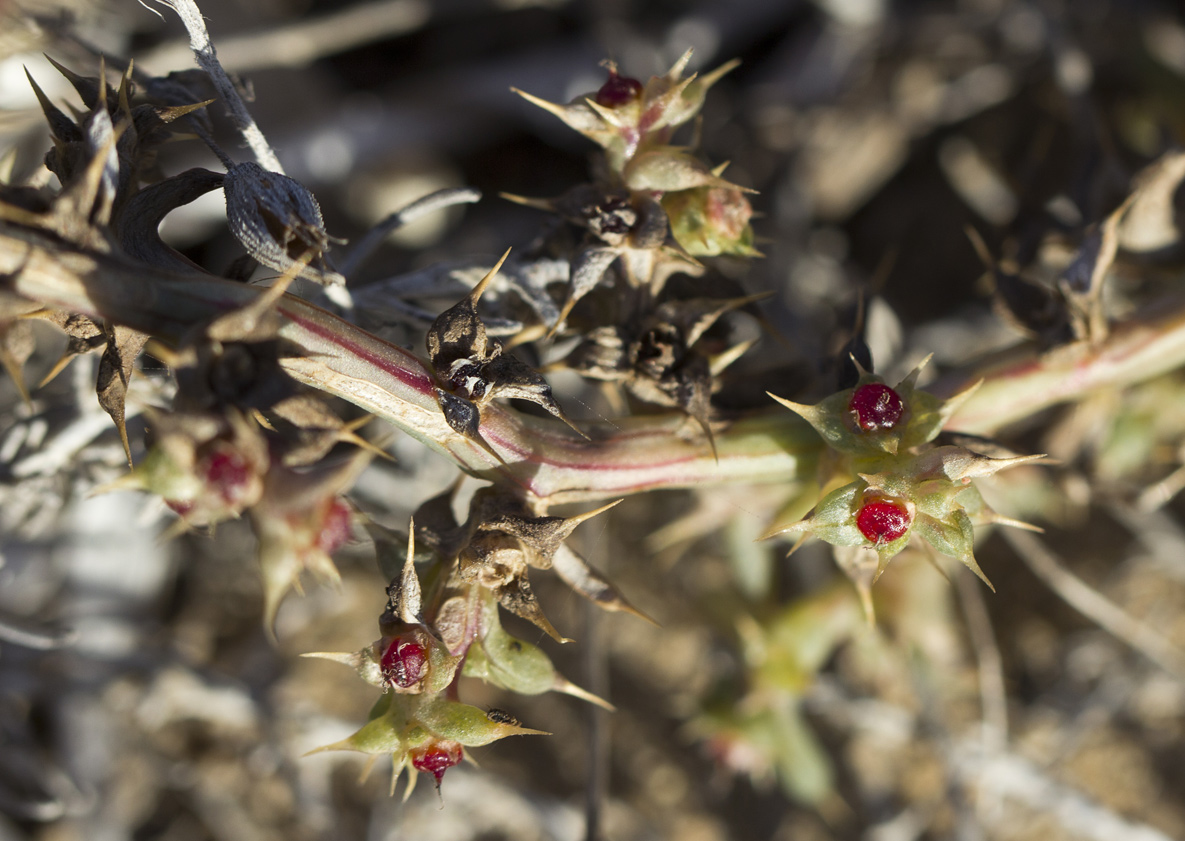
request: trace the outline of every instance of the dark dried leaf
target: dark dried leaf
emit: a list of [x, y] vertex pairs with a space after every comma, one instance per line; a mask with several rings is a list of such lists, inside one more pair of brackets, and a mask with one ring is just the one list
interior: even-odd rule
[[477, 301], [492, 281], [505, 259], [505, 254], [496, 264], [464, 299], [440, 314], [427, 332], [426, 343], [432, 365], [440, 377], [447, 377], [453, 364], [459, 360], [471, 360], [478, 365], [484, 364], [495, 353], [500, 352], [500, 345], [494, 342], [492, 346], [483, 322], [476, 310]]
[[84, 134], [77, 124], [52, 103], [26, 69], [26, 76], [37, 98], [48, 123], [52, 136], [57, 144], [80, 143], [84, 140]]
[[544, 516], [533, 516], [520, 500], [492, 487], [479, 490], [471, 501], [468, 527], [473, 533], [496, 532], [512, 536], [526, 552], [525, 563], [536, 568], [546, 569], [551, 567], [553, 558], [564, 540], [570, 536], [577, 526], [619, 504], [618, 500], [591, 511], [570, 517]]
[[594, 289], [601, 281], [607, 271], [621, 253], [620, 248], [608, 247], [592, 247], [581, 252], [572, 264], [570, 284], [567, 298], [553, 329], [557, 329], [568, 316], [578, 301]]
[[510, 354], [503, 354], [495, 357], [481, 369], [484, 378], [489, 384], [489, 397], [501, 397], [525, 400], [536, 404], [563, 422], [583, 437], [588, 437], [568, 419], [554, 398], [551, 388], [542, 375]]
[[113, 111], [118, 107], [119, 97], [115, 89], [108, 84], [105, 79], [105, 63], [100, 62], [100, 77], [94, 77], [84, 76], [75, 72], [55, 61], [52, 57], [46, 56], [47, 60], [70, 82], [87, 108], [94, 111], [100, 108], [106, 111]]
[[[182, 71], [174, 71], [163, 77], [154, 77], [146, 83], [146, 92], [148, 96], [167, 107], [190, 107], [195, 103], [207, 104], [214, 101], [216, 93], [208, 75], [203, 70], [193, 68]], [[208, 111], [204, 109], [184, 115], [187, 123], [208, 134], [212, 134], [213, 128]], [[165, 122], [171, 122], [171, 118]]]
[[380, 626], [385, 634], [398, 624], [424, 624], [421, 586], [415, 570], [415, 538], [372, 522], [365, 526], [375, 544], [377, 559], [380, 570], [389, 583], [387, 587], [388, 604], [380, 620]]
[[1070, 315], [1063, 297], [1054, 290], [1040, 283], [997, 268], [992, 274], [994, 281], [994, 303], [997, 314], [1022, 332], [1040, 340], [1049, 345], [1063, 344], [1073, 337]]
[[481, 439], [479, 428], [480, 417], [476, 404], [466, 399], [446, 392], [439, 388], [435, 388], [435, 393], [447, 423], [454, 431], [476, 441]]
[[221, 186], [224, 175], [199, 168], [194, 168], [138, 191], [124, 204], [117, 220], [117, 231], [121, 246], [128, 256], [161, 268], [183, 271], [201, 270], [197, 265], [161, 241], [158, 231], [160, 224], [168, 213]]
[[630, 613], [654, 624], [654, 620], [637, 610], [624, 598], [613, 584], [600, 573], [588, 565], [584, 558], [566, 545], [559, 545], [553, 559], [553, 568], [560, 578], [575, 591], [606, 611]]
[[496, 594], [500, 605], [507, 610], [537, 626], [557, 642], [564, 643], [572, 641], [560, 635], [544, 614], [525, 574], [498, 589]]

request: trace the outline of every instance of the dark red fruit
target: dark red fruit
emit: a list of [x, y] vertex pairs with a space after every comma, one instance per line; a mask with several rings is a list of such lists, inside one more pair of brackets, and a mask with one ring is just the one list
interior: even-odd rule
[[891, 542], [903, 536], [908, 530], [911, 524], [911, 517], [907, 509], [899, 503], [882, 500], [865, 504], [857, 514], [857, 526], [866, 539], [878, 545]]
[[866, 431], [875, 431], [891, 429], [900, 421], [904, 411], [904, 404], [900, 397], [892, 388], [880, 383], [868, 383], [856, 389], [850, 401], [849, 408], [854, 415], [858, 426]]
[[169, 508], [182, 517], [186, 517], [193, 512], [196, 506], [194, 502], [190, 501], [170, 500], [165, 500], [165, 503]]
[[412, 687], [423, 679], [427, 671], [427, 655], [423, 646], [416, 642], [405, 639], [396, 639], [388, 647], [381, 659], [380, 665], [383, 677], [389, 684], [404, 689]]
[[219, 495], [227, 505], [234, 505], [242, 501], [248, 493], [251, 477], [248, 463], [239, 453], [232, 450], [219, 450], [210, 454], [204, 461], [201, 467], [205, 480]]
[[409, 753], [413, 767], [419, 771], [433, 774], [438, 788], [446, 770], [460, 763], [463, 758], [463, 749], [460, 743], [450, 740], [437, 740], [421, 747], [412, 749]]
[[351, 510], [348, 504], [340, 499], [334, 499], [327, 510], [316, 538], [317, 548], [329, 555], [333, 554], [350, 540], [351, 534]]
[[596, 93], [595, 99], [598, 104], [605, 107], [617, 107], [628, 103], [639, 97], [643, 90], [642, 82], [632, 78], [622, 76], [611, 70], [609, 78]]

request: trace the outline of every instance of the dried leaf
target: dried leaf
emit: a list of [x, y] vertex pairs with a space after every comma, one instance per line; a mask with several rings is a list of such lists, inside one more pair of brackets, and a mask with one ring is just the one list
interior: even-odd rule
[[99, 364], [96, 388], [99, 403], [115, 422], [130, 466], [132, 462], [125, 420], [125, 399], [134, 368], [134, 363], [149, 337], [124, 326], [107, 326], [105, 330], [107, 345]]
[[0, 322], [0, 362], [9, 374], [25, 402], [29, 403], [30, 397], [23, 376], [23, 366], [35, 350], [35, 343], [30, 323], [22, 320]]
[[581, 556], [566, 545], [559, 545], [554, 553], [552, 566], [555, 571], [573, 590], [603, 609], [608, 611], [629, 613], [654, 624], [654, 620], [634, 607], [626, 600], [612, 583], [596, 570], [589, 566]]
[[194, 168], [138, 190], [123, 206], [117, 220], [117, 233], [124, 252], [130, 257], [168, 270], [187, 271], [202, 270], [197, 265], [164, 243], [159, 236], [160, 224], [168, 213], [221, 186], [225, 176], [200, 168]]

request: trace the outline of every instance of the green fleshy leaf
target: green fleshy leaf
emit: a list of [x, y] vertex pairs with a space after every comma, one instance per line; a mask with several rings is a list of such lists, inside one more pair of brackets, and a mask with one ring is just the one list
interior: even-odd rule
[[863, 481], [857, 481], [835, 490], [821, 500], [810, 517], [788, 528], [787, 531], [797, 531], [810, 534], [834, 545], [855, 546], [869, 543], [856, 525], [855, 514], [857, 497], [867, 487]]
[[456, 741], [468, 747], [482, 746], [512, 735], [551, 735], [544, 732], [523, 727], [513, 723], [493, 720], [482, 710], [473, 706], [443, 699], [439, 699], [422, 705], [416, 715], [417, 719], [436, 736]]
[[914, 529], [940, 553], [956, 558], [971, 570], [994, 591], [993, 586], [975, 560], [973, 552], [974, 544], [974, 529], [971, 521], [966, 513], [960, 508], [954, 510], [945, 522], [921, 513], [915, 518]]
[[341, 741], [316, 748], [311, 753], [340, 750], [347, 750], [376, 755], [389, 754], [400, 756], [407, 750], [409, 744], [406, 738], [408, 727], [407, 719], [403, 705], [395, 703], [397, 699], [404, 699], [408, 696], [385, 695], [380, 697], [370, 711], [368, 722], [352, 735]]

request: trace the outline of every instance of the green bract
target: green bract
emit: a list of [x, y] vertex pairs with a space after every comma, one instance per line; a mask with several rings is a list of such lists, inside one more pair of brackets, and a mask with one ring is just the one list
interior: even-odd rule
[[[915, 387], [921, 365], [893, 389], [903, 407], [900, 418], [887, 428], [863, 428], [853, 407], [853, 396], [863, 387], [884, 382], [863, 369], [857, 384], [811, 407], [774, 397], [809, 422], [838, 456], [823, 462], [823, 483], [831, 488], [804, 519], [775, 523], [765, 537], [783, 534], [818, 537], [835, 546], [868, 548], [876, 552], [878, 563], [873, 581], [883, 573], [890, 560], [907, 546], [914, 533], [940, 553], [956, 558], [991, 586], [975, 559], [973, 517], [979, 522], [1006, 522], [989, 509], [970, 482], [973, 478], [991, 475], [1008, 467], [1038, 459], [1042, 455], [992, 458], [960, 446], [931, 446], [944, 425], [977, 386], [972, 386], [945, 402]], [[857, 521], [865, 505], [886, 501], [899, 508], [909, 520], [904, 533], [890, 540], [875, 539], [862, 531]], [[846, 475], [854, 480], [836, 488]]]

